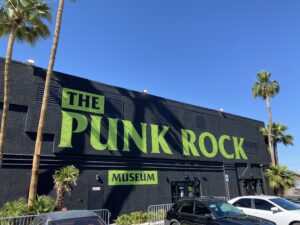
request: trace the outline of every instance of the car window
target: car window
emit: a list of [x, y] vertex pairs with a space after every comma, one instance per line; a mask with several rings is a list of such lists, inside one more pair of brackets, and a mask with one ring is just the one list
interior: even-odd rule
[[228, 203], [224, 202], [211, 202], [213, 203], [209, 203], [208, 206], [212, 211], [215, 216], [217, 216], [217, 218], [228, 217], [235, 217], [244, 216], [245, 214], [240, 210], [232, 205]]
[[81, 218], [75, 218], [67, 219], [52, 221], [52, 224], [55, 225], [103, 225], [103, 223], [98, 219], [100, 218], [94, 217], [83, 217]]
[[183, 204], [180, 210], [181, 213], [192, 214], [193, 214], [194, 208], [194, 202], [187, 202]]
[[205, 216], [205, 214], [211, 214], [210, 210], [208, 208], [201, 204], [196, 204], [195, 207], [195, 215], [200, 216]]
[[170, 210], [171, 211], [178, 211], [182, 204], [182, 202], [178, 202], [174, 204], [173, 205]]
[[273, 198], [275, 199], [270, 199], [270, 201], [271, 201], [283, 208], [287, 210], [298, 210], [300, 209], [300, 205], [292, 202], [283, 198]]
[[249, 198], [244, 198], [240, 199], [234, 203], [233, 204], [234, 206], [239, 207], [247, 208], [251, 208], [251, 199]]
[[223, 212], [230, 212], [232, 209], [232, 205], [226, 204], [222, 204], [220, 207]]
[[267, 201], [260, 199], [254, 199], [254, 201], [255, 209], [262, 210], [272, 211], [271, 210], [271, 208], [274, 207], [275, 207], [275, 206]]

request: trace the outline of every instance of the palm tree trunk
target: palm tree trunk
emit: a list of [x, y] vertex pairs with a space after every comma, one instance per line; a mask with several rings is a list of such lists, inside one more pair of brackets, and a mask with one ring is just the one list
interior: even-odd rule
[[274, 159], [275, 165], [278, 165], [278, 155], [277, 144], [274, 140], [273, 138], [273, 149], [274, 153], [273, 151], [274, 155]]
[[272, 164], [273, 165], [275, 165], [274, 159], [272, 155], [272, 134], [271, 136], [272, 132], [272, 119], [271, 108], [269, 100], [269, 99], [268, 95], [266, 98], [266, 102], [268, 110], [268, 152], [270, 156]]
[[284, 188], [283, 187], [279, 187], [279, 191], [278, 195], [281, 197], [285, 196], [284, 195]]
[[62, 186], [61, 186], [57, 188], [57, 192], [56, 195], [57, 195], [56, 197], [54, 210], [57, 211], [61, 210], [63, 205], [65, 193], [64, 187]]
[[278, 189], [276, 188], [274, 188], [274, 195], [277, 196], [278, 196]]
[[56, 54], [59, 38], [61, 23], [64, 5], [64, 0], [60, 0], [56, 19], [56, 23], [53, 41], [51, 53], [50, 57], [46, 76], [44, 92], [40, 115], [38, 127], [33, 159], [31, 179], [29, 190], [28, 205], [30, 207], [32, 207], [36, 194], [38, 179], [38, 175], [40, 156], [42, 141], [44, 126], [47, 107], [49, 96], [51, 82], [51, 78], [55, 61]]
[[10, 90], [10, 67], [14, 44], [17, 25], [13, 25], [10, 32], [7, 49], [5, 62], [4, 69], [4, 75], [3, 82], [4, 86], [3, 91], [3, 105], [1, 122], [0, 135], [0, 170], [2, 167], [3, 155], [4, 149], [5, 133], [7, 122], [7, 117], [9, 108]]

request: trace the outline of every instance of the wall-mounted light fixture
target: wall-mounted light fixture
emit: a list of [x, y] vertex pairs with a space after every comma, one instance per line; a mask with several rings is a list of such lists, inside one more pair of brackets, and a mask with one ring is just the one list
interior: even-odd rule
[[95, 178], [97, 179], [95, 180], [101, 184], [103, 184], [103, 181], [99, 175], [100, 174], [96, 174]]
[[188, 175], [186, 173], [185, 177], [185, 181], [190, 181], [190, 179]]
[[170, 181], [170, 180], [167, 176], [166, 178], [166, 181], [169, 185]]

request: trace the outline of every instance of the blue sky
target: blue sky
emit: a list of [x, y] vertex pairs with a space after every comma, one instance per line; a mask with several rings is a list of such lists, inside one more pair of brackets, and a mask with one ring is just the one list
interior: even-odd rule
[[[77, 0], [75, 4], [70, 1], [66, 1], [59, 48], [56, 59], [55, 70], [113, 85], [140, 91], [146, 89], [152, 94], [217, 110], [222, 108], [227, 112], [267, 122], [267, 111], [265, 101], [252, 98], [251, 89], [256, 79], [256, 73], [262, 69], [272, 72], [272, 78], [278, 81], [281, 87], [280, 94], [271, 100], [273, 121], [285, 124], [289, 127], [288, 133], [294, 135], [294, 147], [279, 146], [279, 157], [281, 164], [287, 165], [291, 169], [300, 172], [299, 112], [300, 106], [299, 102], [300, 66], [300, 1], [296, 0], [281, 1], [277, 0], [131, 0]], [[47, 67], [52, 39], [45, 40], [40, 41], [34, 48], [24, 44], [16, 44], [13, 56], [14, 60], [25, 61], [32, 57], [38, 66]], [[0, 39], [0, 56], [5, 56], [7, 39]], [[58, 0], [49, 0], [55, 14]]]

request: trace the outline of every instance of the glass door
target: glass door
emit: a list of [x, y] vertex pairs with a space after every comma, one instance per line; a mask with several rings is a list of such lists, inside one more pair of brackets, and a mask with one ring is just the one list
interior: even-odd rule
[[176, 202], [178, 200], [182, 198], [193, 197], [200, 197], [201, 195], [200, 182], [192, 181], [172, 181], [171, 184], [171, 188], [172, 202]]

